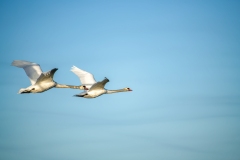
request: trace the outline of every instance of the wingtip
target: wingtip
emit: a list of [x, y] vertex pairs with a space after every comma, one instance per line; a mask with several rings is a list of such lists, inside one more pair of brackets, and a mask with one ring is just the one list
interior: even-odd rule
[[77, 67], [73, 65], [70, 70], [71, 71], [72, 71]]
[[109, 83], [111, 81], [106, 77], [104, 78], [108, 80]]
[[13, 60], [10, 66], [13, 66], [13, 64], [15, 60]]
[[57, 71], [59, 69], [57, 68], [53, 68], [52, 71]]
[[13, 60], [11, 64], [11, 66], [16, 66], [17, 61], [20, 61], [18, 60]]
[[24, 68], [26, 66], [32, 65], [30, 66], [36, 65], [41, 66], [38, 64], [33, 62], [22, 60], [13, 60], [14, 61], [10, 64], [13, 66], [15, 66], [20, 68]]

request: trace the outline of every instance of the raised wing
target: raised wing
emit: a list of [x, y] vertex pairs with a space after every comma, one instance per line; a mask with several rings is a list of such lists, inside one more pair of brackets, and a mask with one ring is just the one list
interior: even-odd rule
[[104, 89], [104, 87], [107, 82], [109, 82], [109, 81], [105, 76], [105, 79], [103, 81], [99, 82], [98, 82], [93, 85], [92, 86], [89, 91], [90, 92], [92, 90]]
[[59, 69], [55, 68], [53, 69], [52, 70], [41, 74], [39, 78], [38, 78], [36, 83], [38, 84], [39, 83], [44, 82], [42, 81], [47, 82], [52, 82], [53, 80], [54, 73]]
[[31, 62], [20, 60], [14, 60], [11, 65], [21, 68], [23, 68], [25, 71], [30, 80], [31, 84], [35, 84], [37, 80], [40, 76], [42, 73], [42, 71], [39, 64]]
[[82, 85], [92, 85], [96, 83], [96, 80], [95, 80], [93, 75], [90, 73], [80, 69], [78, 67], [74, 66], [71, 68], [71, 71], [78, 76]]

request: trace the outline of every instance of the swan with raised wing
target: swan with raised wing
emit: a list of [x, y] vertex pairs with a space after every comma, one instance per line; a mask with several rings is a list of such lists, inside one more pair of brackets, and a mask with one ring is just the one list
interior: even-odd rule
[[115, 90], [106, 90], [104, 87], [109, 80], [106, 77], [103, 81], [99, 82], [96, 83], [92, 85], [90, 89], [87, 91], [85, 91], [79, 94], [73, 96], [87, 98], [95, 98], [104, 94], [108, 94], [121, 92], [125, 92], [132, 91], [130, 88], [126, 88]]
[[21, 88], [18, 93], [20, 94], [27, 93], [40, 93], [50, 89], [56, 86], [57, 83], [53, 80], [54, 73], [59, 69], [55, 68], [47, 72], [42, 72], [42, 71], [39, 64], [27, 61], [21, 60], [14, 60], [11, 65], [14, 66], [21, 68], [23, 68], [25, 71], [30, 80], [31, 84], [32, 85], [26, 88]]

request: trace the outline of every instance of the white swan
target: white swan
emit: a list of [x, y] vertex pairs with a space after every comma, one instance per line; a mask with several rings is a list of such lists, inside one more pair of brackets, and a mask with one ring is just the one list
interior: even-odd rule
[[26, 88], [21, 88], [18, 93], [20, 94], [25, 93], [38, 93], [43, 92], [56, 86], [57, 83], [53, 80], [54, 73], [59, 69], [55, 68], [47, 72], [42, 72], [42, 71], [39, 64], [22, 60], [14, 60], [11, 65], [21, 68], [23, 68], [25, 71], [30, 80], [31, 84], [32, 85]]
[[92, 85], [92, 86], [89, 90], [76, 95], [73, 95], [77, 97], [91, 98], [95, 98], [102, 95], [103, 94], [108, 94], [120, 92], [124, 92], [133, 91], [129, 88], [125, 88], [116, 90], [106, 90], [104, 87], [107, 82], [109, 82], [109, 81], [106, 77], [103, 81], [99, 82], [96, 83]]

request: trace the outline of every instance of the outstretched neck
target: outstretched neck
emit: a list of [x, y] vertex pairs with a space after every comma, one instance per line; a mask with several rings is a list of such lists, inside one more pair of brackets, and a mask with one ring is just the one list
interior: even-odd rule
[[116, 90], [107, 90], [106, 94], [116, 93], [121, 92], [126, 92], [126, 90], [124, 89], [120, 89]]
[[66, 88], [79, 89], [84, 90], [84, 87], [80, 85], [81, 86], [68, 85], [62, 84], [58, 84], [54, 87], [59, 88]]

